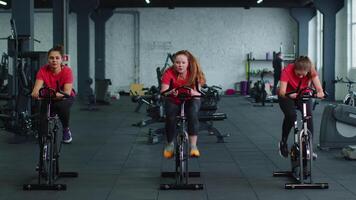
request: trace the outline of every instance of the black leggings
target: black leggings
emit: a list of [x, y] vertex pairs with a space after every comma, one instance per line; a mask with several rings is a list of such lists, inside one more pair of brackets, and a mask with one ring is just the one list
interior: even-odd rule
[[[169, 143], [171, 143], [176, 135], [177, 116], [181, 115], [180, 114], [180, 110], [181, 106], [174, 103], [168, 99], [166, 100], [165, 101], [165, 111], [166, 115], [165, 130], [168, 144]], [[194, 136], [192, 135], [197, 135], [199, 130], [199, 121], [198, 114], [201, 104], [201, 100], [199, 99], [193, 99], [185, 102], [185, 107], [184, 111], [187, 118], [188, 126], [187, 125], [188, 133], [189, 135]]]
[[[54, 113], [57, 114], [62, 124], [63, 128], [68, 128], [69, 126], [70, 114], [70, 110], [72, 105], [74, 101], [74, 97], [71, 97], [66, 99], [58, 101], [53, 101], [51, 105], [51, 113], [54, 114]], [[47, 129], [47, 103], [45, 102], [41, 102], [40, 119], [40, 123], [41, 131], [46, 131]]]
[[[279, 105], [284, 114], [284, 118], [282, 128], [282, 140], [286, 142], [291, 129], [294, 125], [294, 123], [297, 118], [297, 116], [296, 109], [300, 110], [301, 113], [302, 111], [302, 104], [301, 102], [295, 103], [295, 101], [288, 98], [284, 98], [280, 97], [278, 98], [279, 102]], [[312, 111], [311, 106], [312, 104], [310, 99], [307, 103], [307, 116], [311, 116], [307, 121], [308, 130], [313, 134], [313, 133]]]

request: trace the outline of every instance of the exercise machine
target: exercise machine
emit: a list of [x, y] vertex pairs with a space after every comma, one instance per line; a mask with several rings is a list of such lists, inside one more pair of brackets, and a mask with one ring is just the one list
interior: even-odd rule
[[[57, 114], [51, 112], [51, 105], [54, 98], [56, 98], [56, 90], [46, 87], [40, 89], [40, 96], [47, 105], [46, 120], [47, 126], [47, 131], [43, 132], [39, 131], [38, 141], [40, 149], [39, 154], [39, 164], [36, 170], [38, 171], [38, 184], [23, 184], [23, 190], [66, 190], [66, 184], [58, 184], [54, 182], [61, 177], [78, 177], [78, 172], [60, 172], [59, 167], [59, 160], [61, 148], [61, 144], [59, 141], [58, 135], [61, 129], [61, 126], [59, 118]], [[63, 92], [59, 92], [64, 95], [64, 98], [69, 98], [69, 95]]]
[[286, 189], [328, 189], [328, 183], [317, 183], [313, 182], [312, 177], [312, 170], [313, 162], [316, 158], [316, 155], [313, 151], [313, 135], [310, 131], [307, 126], [307, 121], [311, 116], [307, 116], [307, 105], [308, 101], [312, 98], [316, 98], [316, 89], [308, 87], [300, 89], [300, 82], [296, 91], [293, 91], [286, 94], [287, 98], [291, 93], [297, 93], [296, 103], [301, 101], [302, 105], [302, 127], [299, 131], [298, 124], [298, 120], [295, 121], [294, 132], [294, 142], [292, 146], [290, 151], [291, 167], [291, 171], [284, 171], [274, 172], [273, 175], [275, 177], [292, 177], [296, 182], [284, 184]]
[[[190, 95], [191, 88], [184, 86], [180, 86], [182, 87], [174, 88], [178, 91], [183, 88], [186, 92], [181, 92], [177, 95], [181, 102], [181, 111], [179, 116], [177, 116], [178, 131], [175, 142], [175, 172], [162, 172], [160, 177], [171, 177], [175, 178], [175, 183], [171, 184], [161, 184], [159, 189], [165, 190], [178, 189], [182, 189], [199, 190], [203, 189], [203, 184], [195, 183], [189, 183], [189, 177], [200, 177], [200, 172], [189, 172], [188, 168], [189, 152], [189, 139], [187, 131], [187, 118], [184, 112], [184, 106], [186, 101], [191, 98], [200, 97], [204, 94], [197, 88], [201, 95], [194, 96]], [[163, 96], [168, 96], [173, 88], [170, 88], [162, 93]]]

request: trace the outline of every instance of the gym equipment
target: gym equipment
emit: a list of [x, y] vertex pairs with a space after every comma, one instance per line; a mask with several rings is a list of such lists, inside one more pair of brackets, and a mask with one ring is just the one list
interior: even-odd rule
[[168, 66], [170, 66], [170, 62], [169, 62], [170, 60], [172, 64], [173, 62], [173, 55], [169, 53], [168, 52], [166, 58], [165, 63], [162, 69], [159, 68], [161, 67], [157, 67], [156, 69], [157, 77], [158, 84], [158, 88], [160, 88], [161, 84], [161, 81], [162, 75]]
[[219, 92], [220, 92], [222, 88], [217, 86], [210, 86], [204, 85], [201, 90], [203, 91], [205, 95], [204, 95], [199, 113], [199, 120], [200, 124], [199, 131], [207, 130], [210, 136], [211, 135], [215, 135], [217, 139], [217, 143], [225, 143], [224, 138], [230, 136], [230, 134], [223, 134], [217, 129], [213, 126], [213, 122], [216, 121], [222, 121], [226, 119], [227, 115], [224, 113], [216, 113], [217, 109], [218, 109], [217, 105], [220, 100], [220, 97]]
[[85, 108], [81, 108], [81, 110], [92, 111], [97, 111], [98, 109], [96, 105], [96, 98], [93, 90], [91, 86], [93, 82], [93, 79], [91, 78], [89, 78], [86, 80], [87, 86], [85, 90], [85, 94], [84, 94], [86, 98], [85, 99], [85, 104], [88, 106]]
[[[197, 90], [201, 95], [194, 96], [190, 95], [191, 88], [184, 86], [180, 86], [182, 87], [175, 88], [177, 92], [181, 89], [187, 90], [184, 92], [179, 92], [178, 97], [181, 101], [181, 114], [177, 118], [177, 122], [179, 130], [176, 137], [175, 144], [175, 172], [162, 172], [161, 177], [175, 177], [175, 183], [171, 184], [161, 184], [160, 189], [164, 190], [179, 189], [183, 189], [198, 190], [203, 189], [203, 184], [193, 184], [189, 183], [189, 177], [200, 177], [200, 172], [189, 172], [188, 168], [189, 152], [188, 153], [189, 145], [189, 141], [188, 134], [186, 130], [187, 124], [187, 117], [185, 116], [184, 109], [185, 102], [189, 99], [193, 97], [200, 97], [204, 95], [197, 87]], [[162, 93], [163, 96], [168, 96], [172, 90], [172, 84], [170, 84], [170, 88]]]
[[111, 79], [95, 79], [95, 90], [96, 102], [97, 104], [108, 105], [110, 104], [110, 96], [108, 92], [109, 85], [112, 85]]
[[341, 152], [345, 159], [350, 160], [356, 160], [356, 146], [354, 145], [350, 145], [342, 149], [342, 152]]
[[159, 122], [163, 122], [165, 117], [164, 114], [164, 109], [163, 102], [161, 98], [161, 96], [157, 87], [153, 86], [142, 96], [135, 94], [130, 90], [130, 92], [132, 96], [132, 102], [137, 103], [138, 103], [138, 105], [135, 110], [135, 112], [139, 112], [138, 111], [143, 104], [146, 104], [146, 112], [148, 117], [151, 117], [148, 119], [142, 120], [134, 124], [132, 124], [133, 126], [142, 127], [146, 126], [150, 124]]
[[[59, 143], [58, 133], [60, 132], [61, 126], [59, 118], [57, 114], [51, 113], [51, 107], [52, 101], [56, 96], [56, 90], [46, 87], [40, 89], [40, 96], [47, 105], [47, 111], [46, 115], [47, 125], [47, 132], [43, 133], [40, 132], [38, 139], [40, 148], [39, 155], [39, 164], [37, 169], [38, 173], [38, 184], [23, 184], [23, 190], [66, 190], [66, 184], [56, 184], [55, 181], [60, 177], [78, 177], [78, 172], [59, 172], [59, 159], [61, 147]], [[66, 93], [60, 92], [66, 98], [70, 97]], [[44, 183], [42, 183], [42, 179], [44, 179]]]
[[4, 52], [1, 58], [0, 67], [0, 92], [3, 93], [5, 88], [7, 87], [4, 84], [5, 80], [9, 79], [8, 78], [9, 59], [9, 56], [5, 53]]
[[253, 106], [263, 106], [261, 107], [268, 106], [274, 106], [271, 104], [267, 104], [265, 103], [267, 98], [267, 92], [265, 86], [264, 75], [270, 72], [263, 70], [260, 73], [260, 80], [254, 83], [254, 87], [252, 88], [251, 95], [254, 98], [255, 102], [253, 103], [257, 103], [261, 102], [261, 105], [254, 104]]
[[356, 144], [356, 107], [343, 104], [334, 105], [334, 104], [330, 104], [325, 106], [322, 116], [321, 124], [320, 128], [319, 149], [326, 150], [334, 148], [342, 148], [346, 146]]
[[285, 95], [287, 96], [293, 93], [298, 93], [296, 100], [297, 101], [302, 103], [302, 127], [299, 131], [298, 124], [298, 120], [295, 121], [294, 132], [294, 143], [291, 148], [290, 152], [291, 166], [291, 171], [286, 171], [274, 172], [273, 175], [275, 177], [292, 177], [297, 182], [285, 184], [285, 189], [328, 189], [328, 183], [314, 183], [312, 179], [312, 168], [313, 162], [316, 158], [316, 155], [313, 151], [313, 134], [309, 130], [307, 126], [307, 119], [312, 116], [307, 116], [307, 102], [312, 98], [316, 98], [317, 93], [315, 89], [308, 87], [300, 89], [300, 82], [298, 87], [296, 91], [289, 92]]
[[36, 135], [33, 126], [33, 121], [36, 116], [36, 112], [33, 112], [34, 103], [29, 95], [32, 89], [33, 80], [35, 79], [35, 75], [39, 67], [47, 62], [47, 52], [27, 52], [22, 50], [28, 45], [30, 40], [35, 40], [27, 35], [17, 35], [15, 22], [12, 18], [10, 21], [12, 35], [7, 38], [8, 44], [8, 53], [3, 55], [1, 63], [1, 87], [0, 100], [5, 100], [7, 104], [0, 109], [0, 118], [4, 123], [6, 130], [10, 131], [22, 136]]
[[356, 106], [356, 92], [354, 91], [353, 90], [353, 84], [355, 84], [356, 82], [355, 82], [351, 80], [347, 77], [345, 77], [346, 81], [343, 80], [343, 78], [338, 78], [338, 76], [336, 80], [334, 80], [334, 83], [343, 83], [347, 84], [348, 91], [343, 100], [343, 103], [347, 105], [354, 106]]

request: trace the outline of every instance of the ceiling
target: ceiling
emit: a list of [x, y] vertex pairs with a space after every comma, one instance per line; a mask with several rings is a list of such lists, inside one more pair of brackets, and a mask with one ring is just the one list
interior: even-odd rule
[[[151, 0], [148, 5], [145, 0], [97, 0], [99, 3], [99, 7], [108, 8], [125, 8], [144, 7], [148, 8], [153, 7], [164, 7], [172, 9], [176, 7], [242, 7], [246, 8], [255, 7], [279, 7], [283, 8], [302, 7], [313, 7], [313, 0], [264, 0], [259, 5], [256, 0]], [[52, 0], [34, 0], [35, 8], [52, 8]], [[11, 0], [4, 0], [8, 2], [7, 8], [11, 8]]]
[[104, 7], [108, 8], [117, 7], [166, 7], [170, 8], [179, 7], [243, 7], [247, 8], [252, 7], [283, 7], [287, 8], [294, 7], [309, 7], [313, 5], [312, 0], [263, 0], [261, 4], [257, 4], [257, 0], [150, 0], [150, 4], [148, 4], [143, 0], [100, 0], [100, 7]]

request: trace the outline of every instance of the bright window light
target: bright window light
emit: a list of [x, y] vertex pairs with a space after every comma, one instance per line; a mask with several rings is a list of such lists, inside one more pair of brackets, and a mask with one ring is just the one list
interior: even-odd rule
[[0, 0], [0, 5], [2, 5], [6, 6], [7, 4], [7, 2], [3, 1]]
[[257, 4], [259, 4], [263, 2], [263, 0], [257, 0]]

